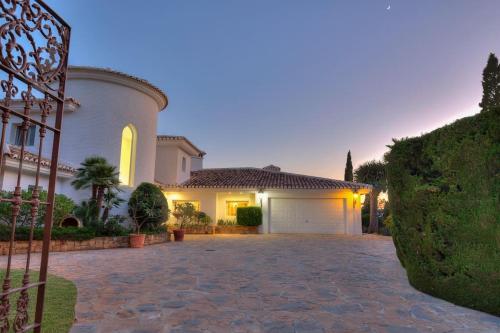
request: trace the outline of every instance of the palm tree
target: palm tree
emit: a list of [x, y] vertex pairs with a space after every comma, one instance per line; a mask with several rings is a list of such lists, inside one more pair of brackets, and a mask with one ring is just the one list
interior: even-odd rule
[[381, 192], [386, 191], [387, 187], [386, 168], [386, 164], [380, 161], [373, 160], [360, 165], [355, 171], [355, 181], [363, 183], [370, 184], [374, 187], [370, 193], [370, 223], [368, 229], [368, 233], [378, 232], [377, 205], [377, 199], [380, 193]]
[[92, 156], [87, 158], [81, 163], [81, 167], [77, 169], [75, 180], [71, 183], [77, 190], [82, 189], [91, 188], [91, 200], [96, 202], [97, 210], [97, 216], [99, 216], [101, 208], [102, 207], [106, 190], [117, 190], [120, 182], [119, 183], [118, 173], [115, 166], [110, 165], [105, 158], [97, 156]]
[[106, 222], [109, 216], [109, 213], [112, 208], [116, 208], [126, 201], [118, 196], [118, 191], [110, 189], [108, 189], [105, 194], [104, 197], [104, 208], [103, 213], [101, 218], [104, 223]]
[[90, 200], [88, 201], [82, 201], [80, 205], [76, 206], [73, 212], [75, 216], [81, 220], [84, 226], [88, 227], [89, 226], [93, 225], [97, 222], [96, 219], [98, 215], [97, 212], [97, 208], [95, 202], [95, 201]]

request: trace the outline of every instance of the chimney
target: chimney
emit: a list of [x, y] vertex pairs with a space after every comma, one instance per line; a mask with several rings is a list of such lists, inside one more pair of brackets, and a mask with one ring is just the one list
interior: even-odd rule
[[280, 172], [281, 170], [281, 168], [277, 166], [270, 164], [272, 165], [269, 165], [263, 168], [263, 170], [273, 172]]

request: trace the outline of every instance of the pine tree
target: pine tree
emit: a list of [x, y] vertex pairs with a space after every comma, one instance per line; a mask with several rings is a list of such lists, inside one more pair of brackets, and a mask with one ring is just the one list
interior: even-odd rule
[[483, 89], [483, 95], [481, 103], [478, 105], [484, 110], [494, 107], [500, 107], [500, 67], [498, 59], [494, 53], [490, 53], [487, 64], [483, 72], [483, 79], [482, 83]]
[[347, 159], [346, 164], [344, 178], [345, 181], [353, 181], [353, 167], [351, 157], [351, 153], [349, 149], [347, 156]]

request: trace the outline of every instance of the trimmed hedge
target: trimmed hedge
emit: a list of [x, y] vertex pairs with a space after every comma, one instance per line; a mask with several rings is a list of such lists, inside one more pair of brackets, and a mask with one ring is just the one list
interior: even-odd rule
[[250, 206], [252, 207], [238, 207], [237, 210], [237, 214], [236, 223], [237, 225], [248, 226], [258, 226], [262, 224], [262, 209], [259, 207]]
[[[81, 228], [73, 227], [53, 227], [51, 237], [52, 240], [71, 240], [75, 241], [88, 240], [96, 237], [96, 233], [94, 229], [85, 227]], [[29, 240], [30, 227], [16, 227], [15, 238], [18, 241], [25, 241]], [[10, 236], [11, 230], [10, 226], [4, 225], [0, 225], [0, 241], [10, 241]], [[37, 227], [34, 230], [34, 240], [43, 240], [43, 228]]]
[[96, 233], [94, 229], [84, 227], [80, 228], [74, 227], [56, 227], [52, 229], [51, 238], [53, 240], [71, 240], [75, 241], [88, 240], [96, 237]]
[[494, 109], [456, 122], [420, 137], [396, 141], [386, 157], [388, 165], [389, 199], [392, 215], [391, 231], [399, 259], [406, 270], [410, 283], [419, 290], [454, 303], [500, 316], [500, 109]]

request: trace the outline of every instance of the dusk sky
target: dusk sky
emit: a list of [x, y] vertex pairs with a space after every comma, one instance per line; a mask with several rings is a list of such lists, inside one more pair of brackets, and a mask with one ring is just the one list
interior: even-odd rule
[[392, 138], [418, 135], [462, 117], [476, 113], [481, 96], [481, 74], [490, 51], [500, 55], [500, 0], [334, 1], [253, 0], [249, 1], [174, 1], [88, 0], [82, 1], [46, 0], [73, 28], [70, 55], [70, 64], [108, 67], [144, 78], [164, 90], [169, 98], [169, 107], [159, 115], [158, 134], [184, 135], [206, 152], [205, 167], [264, 166], [273, 163], [286, 171], [342, 179], [347, 151], [352, 150], [354, 166], [371, 159], [381, 158]]

